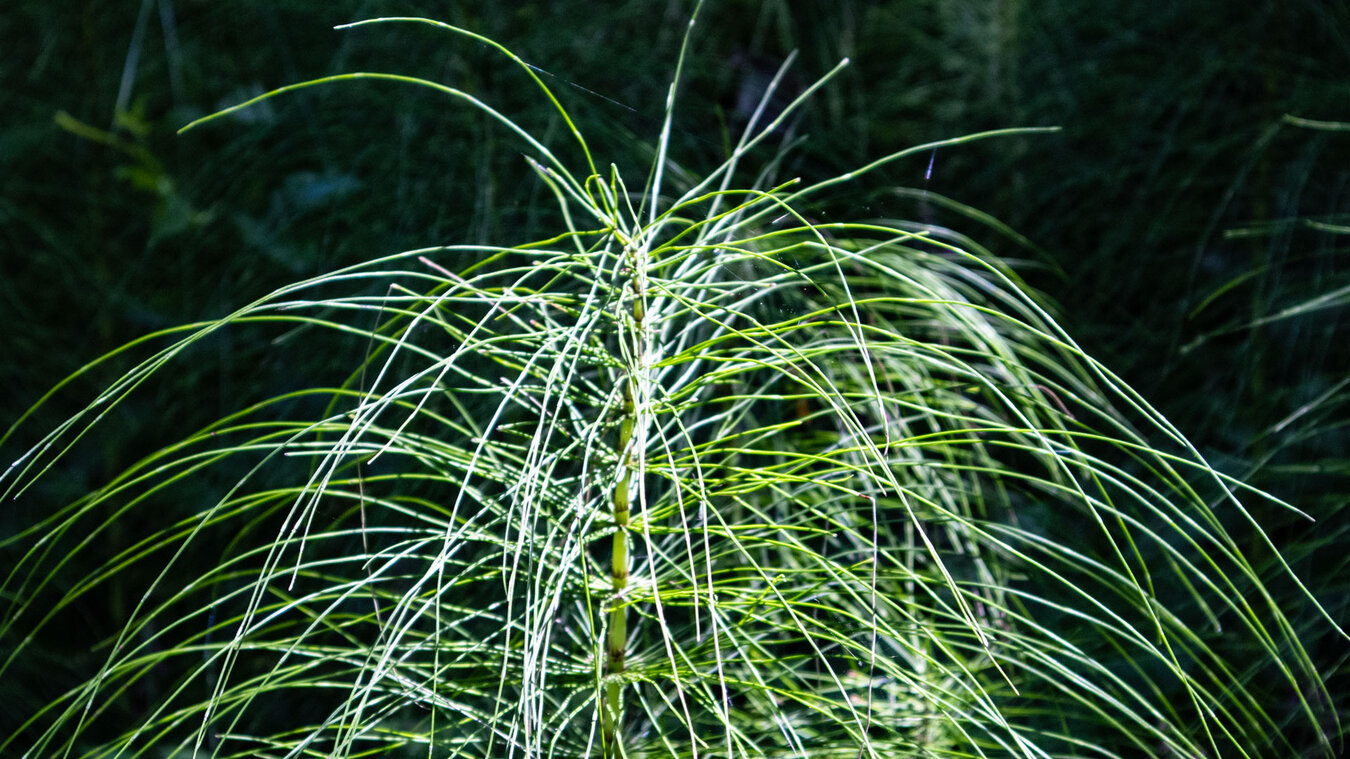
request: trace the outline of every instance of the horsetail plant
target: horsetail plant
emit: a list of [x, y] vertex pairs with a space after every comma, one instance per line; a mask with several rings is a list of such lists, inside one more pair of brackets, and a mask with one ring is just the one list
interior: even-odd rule
[[[3, 674], [14, 672], [63, 613], [127, 576], [145, 583], [97, 668], [0, 739], [0, 753], [28, 756], [841, 757], [952, 756], [1278, 756], [1298, 751], [1284, 735], [1294, 722], [1322, 738], [1311, 750], [1334, 756], [1339, 732], [1323, 682], [1266, 585], [1298, 578], [1257, 574], [1251, 553], [1279, 557], [1251, 514], [1250, 503], [1293, 509], [1218, 472], [1137, 393], [1082, 351], [1005, 265], [967, 237], [905, 221], [815, 222], [807, 214], [828, 189], [909, 155], [1043, 129], [1007, 129], [917, 146], [823, 183], [776, 182], [771, 160], [745, 185], [743, 163], [838, 67], [769, 120], [762, 104], [723, 163], [702, 180], [670, 179], [668, 151], [687, 33], [647, 178], [635, 193], [617, 165], [602, 171], [568, 111], [532, 67], [497, 42], [426, 18], [384, 18], [356, 24], [422, 23], [493, 47], [530, 78], [570, 134], [581, 169], [491, 106], [448, 85], [395, 74], [355, 73], [284, 87], [235, 108], [318, 83], [366, 78], [423, 86], [482, 110], [523, 141], [538, 179], [557, 202], [562, 226], [549, 238], [517, 246], [451, 245], [394, 254], [285, 287], [221, 319], [155, 334], [124, 349], [149, 353], [88, 406], [19, 457], [0, 478], [4, 500], [28, 497], [108, 412], [224, 329], [359, 352], [339, 377], [249, 406], [142, 459], [103, 486], [5, 539]], [[114, 524], [134, 519], [148, 531], [79, 578], [60, 570], [104, 543]], [[156, 522], [155, 511], [196, 498], [181, 517]]]

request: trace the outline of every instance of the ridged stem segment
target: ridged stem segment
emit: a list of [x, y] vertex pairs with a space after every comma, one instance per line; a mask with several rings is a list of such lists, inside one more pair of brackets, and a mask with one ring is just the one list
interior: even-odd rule
[[622, 685], [621, 676], [625, 668], [625, 652], [627, 640], [626, 612], [620, 600], [628, 584], [628, 529], [630, 509], [630, 487], [635, 467], [632, 436], [636, 420], [636, 411], [630, 379], [623, 384], [623, 413], [618, 444], [620, 463], [618, 479], [615, 486], [613, 506], [616, 529], [612, 539], [611, 572], [613, 599], [609, 617], [606, 647], [606, 668], [605, 701], [602, 711], [603, 741], [606, 756], [617, 757], [617, 722], [621, 706]]

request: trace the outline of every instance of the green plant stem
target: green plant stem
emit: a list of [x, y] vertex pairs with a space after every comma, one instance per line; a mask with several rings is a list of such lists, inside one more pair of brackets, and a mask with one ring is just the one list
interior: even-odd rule
[[619, 600], [628, 586], [628, 534], [630, 494], [630, 485], [633, 474], [633, 456], [631, 442], [636, 416], [631, 383], [625, 382], [623, 386], [624, 398], [618, 450], [621, 462], [614, 498], [614, 519], [617, 528], [613, 536], [611, 560], [611, 571], [613, 598], [608, 627], [605, 702], [602, 712], [603, 739], [606, 755], [617, 756], [618, 720], [621, 704], [622, 683], [619, 678], [625, 667], [625, 652], [627, 639], [626, 612]]

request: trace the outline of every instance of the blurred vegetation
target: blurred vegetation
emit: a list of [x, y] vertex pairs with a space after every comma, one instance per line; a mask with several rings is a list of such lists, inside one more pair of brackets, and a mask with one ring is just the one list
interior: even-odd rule
[[[745, 104], [790, 51], [799, 50], [798, 81], [809, 81], [845, 56], [852, 66], [792, 125], [782, 174], [822, 177], [907, 145], [994, 127], [1060, 124], [1063, 133], [968, 147], [890, 166], [852, 195], [849, 215], [905, 218], [959, 229], [1006, 257], [1044, 292], [1081, 343], [1139, 388], [1220, 466], [1298, 504], [1319, 522], [1276, 522], [1271, 531], [1313, 591], [1347, 623], [1350, 529], [1350, 149], [1350, 7], [1341, 2], [1187, 0], [1173, 4], [951, 0], [725, 0], [709, 7], [695, 44], [673, 160], [706, 170], [725, 151], [726, 135], [747, 117]], [[288, 82], [344, 71], [384, 69], [449, 82], [544, 131], [560, 128], [532, 97], [527, 83], [476, 46], [408, 27], [335, 33], [333, 24], [382, 15], [431, 15], [506, 42], [560, 85], [602, 160], [651, 151], [687, 8], [680, 2], [431, 3], [408, 0], [145, 0], [138, 2], [15, 0], [0, 17], [0, 264], [0, 421], [6, 426], [80, 364], [148, 331], [220, 314], [285, 282], [370, 257], [436, 243], [525, 241], [548, 212], [515, 143], [480, 115], [415, 90], [360, 84], [301, 92], [184, 136], [175, 131], [189, 120]], [[177, 430], [213, 419], [324, 363], [324, 355], [283, 356], [223, 340], [153, 402], [127, 407], [99, 457], [74, 461], [50, 487], [83, 493], [163, 441], [164, 418]], [[52, 641], [53, 662], [32, 662], [33, 679], [4, 685], [0, 721], [17, 719], [23, 702], [79, 645]], [[1326, 630], [1307, 639], [1335, 694], [1350, 686], [1343, 644]], [[19, 434], [38, 434], [84, 402], [109, 378], [95, 370]], [[1002, 236], [953, 209], [964, 205], [991, 214], [1030, 242]], [[84, 625], [107, 625], [128, 601], [113, 593], [106, 608], [81, 610]], [[0, 508], [0, 536], [32, 521], [22, 509]]]

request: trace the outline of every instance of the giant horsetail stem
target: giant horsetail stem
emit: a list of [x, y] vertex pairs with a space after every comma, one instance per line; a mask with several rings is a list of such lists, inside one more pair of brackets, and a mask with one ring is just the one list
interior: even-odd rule
[[[630, 511], [630, 487], [636, 466], [636, 453], [631, 442], [636, 421], [636, 407], [631, 377], [622, 381], [623, 401], [618, 446], [619, 470], [614, 493], [613, 507], [616, 529], [613, 536], [611, 559], [611, 573], [613, 597], [609, 618], [606, 648], [606, 678], [604, 704], [602, 710], [603, 746], [607, 756], [619, 756], [616, 748], [618, 737], [617, 723], [621, 706], [622, 684], [620, 676], [625, 670], [625, 651], [627, 643], [626, 611], [619, 601], [628, 584], [628, 530]], [[634, 316], [640, 321], [640, 301], [635, 301]]]

